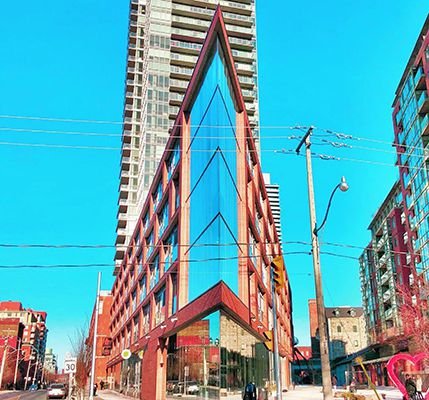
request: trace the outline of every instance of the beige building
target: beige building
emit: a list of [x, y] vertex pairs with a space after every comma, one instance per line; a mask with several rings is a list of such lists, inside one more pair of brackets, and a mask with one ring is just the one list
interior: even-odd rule
[[219, 3], [222, 9], [231, 48], [253, 135], [259, 138], [258, 118], [257, 72], [256, 51], [256, 0], [130, 0], [130, 6], [127, 61], [125, 88], [124, 118], [117, 223], [116, 255], [117, 265], [124, 257], [124, 246], [128, 244], [137, 216], [137, 210], [140, 210], [163, 152], [169, 134], [169, 130], [177, 114], [216, 7]]
[[342, 307], [328, 307], [325, 309], [327, 321], [330, 350], [330, 358], [333, 360], [346, 355], [352, 354], [368, 346], [365, 325], [365, 321], [362, 307], [354, 307], [344, 306]]

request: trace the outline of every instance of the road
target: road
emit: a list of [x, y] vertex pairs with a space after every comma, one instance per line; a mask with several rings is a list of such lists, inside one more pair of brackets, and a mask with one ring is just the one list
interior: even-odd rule
[[37, 391], [16, 391], [4, 392], [0, 392], [0, 400], [46, 400], [46, 390], [39, 390]]

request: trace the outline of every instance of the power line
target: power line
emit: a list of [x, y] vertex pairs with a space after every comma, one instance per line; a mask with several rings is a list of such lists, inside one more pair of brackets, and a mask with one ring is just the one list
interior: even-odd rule
[[[0, 265], [0, 269], [53, 269], [64, 268], [68, 269], [77, 268], [102, 268], [107, 267], [112, 268], [118, 265], [107, 263], [89, 263], [87, 264], [59, 264], [39, 265], [35, 264], [9, 265]], [[238, 256], [218, 257], [199, 259], [192, 259], [171, 261], [144, 262], [143, 265], [148, 266], [153, 265], [181, 263], [197, 263], [215, 261], [226, 261], [244, 259], [264, 258], [265, 256], [272, 257], [277, 255], [275, 254], [270, 254], [266, 255]], [[282, 255], [305, 255], [310, 256], [312, 251], [294, 251], [292, 252], [283, 252]], [[338, 254], [337, 253], [321, 252], [323, 254], [349, 258], [349, 256]], [[132, 266], [137, 267], [137, 264], [133, 263], [126, 264], [120, 264], [121, 267], [128, 266]], [[201, 273], [206, 273], [202, 271]]]
[[116, 121], [97, 120], [89, 119], [84, 119], [62, 118], [43, 117], [37, 116], [29, 116], [9, 115], [0, 115], [0, 118], [5, 119], [29, 120], [47, 121], [54, 122], [64, 122], [83, 123], [106, 124], [118, 125], [122, 125], [124, 122]]

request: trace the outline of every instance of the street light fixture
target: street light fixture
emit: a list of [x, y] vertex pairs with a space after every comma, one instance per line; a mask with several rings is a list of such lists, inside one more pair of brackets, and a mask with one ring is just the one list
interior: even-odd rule
[[316, 221], [316, 213], [314, 195], [313, 179], [311, 157], [311, 146], [310, 137], [313, 129], [311, 126], [301, 140], [296, 150], [298, 155], [301, 148], [305, 143], [306, 151], [306, 160], [309, 206], [311, 238], [315, 284], [318, 321], [320, 341], [320, 354], [323, 390], [323, 400], [333, 400], [330, 362], [325, 310], [323, 294], [322, 279], [320, 265], [320, 251], [319, 246], [318, 233], [323, 227], [326, 222], [334, 194], [339, 189], [344, 192], [348, 190], [348, 184], [343, 176], [340, 182], [334, 189], [331, 194], [322, 224], [318, 227]]
[[340, 181], [340, 182], [334, 189], [331, 194], [329, 199], [327, 208], [322, 223], [318, 228], [316, 224], [315, 223], [313, 233], [317, 236], [319, 231], [322, 229], [326, 222], [334, 195], [335, 193], [338, 189], [343, 192], [346, 192], [349, 188], [348, 184], [346, 181], [345, 177], [343, 176]]

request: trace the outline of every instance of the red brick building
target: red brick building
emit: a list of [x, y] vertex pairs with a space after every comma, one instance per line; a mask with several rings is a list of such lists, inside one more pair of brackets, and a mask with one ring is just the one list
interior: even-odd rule
[[[94, 382], [98, 384], [102, 381], [107, 383], [107, 362], [111, 353], [110, 322], [110, 317], [112, 298], [110, 291], [101, 291], [99, 301], [99, 310], [98, 314], [96, 346], [95, 373], [95, 378]], [[89, 362], [87, 371], [89, 377], [91, 370], [91, 363], [93, 352], [93, 342], [95, 318], [95, 306], [92, 314], [88, 336], [85, 343], [86, 343], [87, 355]]]
[[[282, 254], [243, 97], [238, 80], [221, 12], [218, 7], [209, 30], [167, 144], [122, 263], [115, 270], [116, 278], [112, 291], [113, 300], [111, 314], [112, 354], [107, 366], [109, 378], [117, 389], [134, 394], [139, 391], [141, 400], [162, 400], [188, 392], [189, 381], [193, 383], [191, 390], [201, 398], [217, 398], [239, 395], [247, 382], [254, 381], [258, 387], [271, 386], [274, 382], [272, 356], [264, 345], [263, 332], [272, 328], [274, 311], [271, 291], [270, 258]], [[286, 275], [286, 284], [277, 294], [278, 327], [281, 361], [281, 375], [284, 388], [290, 385], [289, 364], [292, 358], [291, 300], [289, 283]], [[120, 353], [127, 348], [133, 355], [124, 361]]]
[[[21, 303], [16, 301], [4, 301], [0, 303], [0, 328], [4, 333], [0, 334], [1, 338], [0, 344], [3, 348], [1, 351], [2, 358], [4, 353], [7, 355], [7, 364], [10, 368], [6, 368], [3, 380], [3, 384], [13, 382], [14, 380], [16, 361], [18, 358], [17, 383], [17, 387], [25, 387], [25, 381], [28, 385], [41, 378], [43, 367], [46, 347], [47, 333], [46, 323], [47, 313], [30, 309], [24, 309]], [[15, 360], [15, 362], [9, 361], [12, 353]], [[12, 380], [9, 381], [5, 378], [12, 376]], [[9, 371], [13, 364], [13, 372]], [[5, 344], [8, 349], [5, 353]]]

